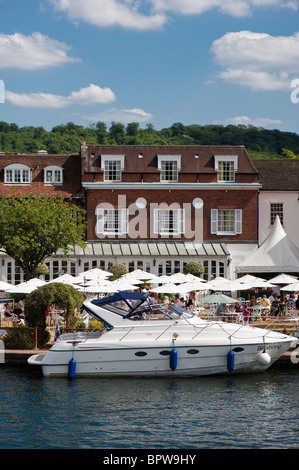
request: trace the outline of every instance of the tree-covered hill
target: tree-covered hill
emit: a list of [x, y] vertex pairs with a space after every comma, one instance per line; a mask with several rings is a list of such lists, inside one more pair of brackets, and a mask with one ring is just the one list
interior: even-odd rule
[[[2, 121], [0, 125], [0, 152], [11, 153], [36, 153], [40, 150], [45, 150], [49, 153], [58, 154], [79, 153], [80, 144], [83, 140], [89, 144], [104, 144], [153, 145], [244, 145], [252, 158], [295, 158], [299, 153], [299, 134], [241, 125], [236, 126], [208, 125], [202, 126], [194, 124], [186, 126], [181, 123], [174, 123], [171, 127], [155, 130], [152, 124], [147, 124], [145, 128], [140, 128], [139, 123], [133, 122], [126, 125], [114, 121], [109, 128], [102, 121], [85, 127], [70, 122], [53, 127], [51, 131], [47, 131], [42, 127], [35, 127], [31, 126], [21, 127], [13, 123], [10, 124]], [[288, 154], [283, 149], [287, 149], [292, 153]]]

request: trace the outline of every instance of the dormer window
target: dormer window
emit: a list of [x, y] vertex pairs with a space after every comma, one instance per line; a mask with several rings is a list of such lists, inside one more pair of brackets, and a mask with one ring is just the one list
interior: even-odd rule
[[217, 177], [218, 182], [235, 182], [235, 172], [237, 171], [238, 167], [238, 157], [237, 155], [231, 156], [222, 156], [220, 155], [216, 156], [215, 154], [215, 169], [218, 173], [218, 179]]
[[120, 182], [122, 179], [122, 172], [124, 169], [124, 155], [102, 155], [101, 158], [101, 169], [103, 170], [104, 174], [104, 181], [107, 182], [111, 181], [112, 182]]
[[63, 170], [61, 167], [57, 166], [49, 166], [44, 169], [44, 184], [59, 185], [63, 183]]
[[158, 155], [158, 170], [160, 170], [160, 181], [163, 182], [177, 182], [178, 180], [178, 174], [181, 169], [181, 156], [179, 155]]
[[31, 171], [29, 167], [25, 165], [21, 164], [12, 164], [4, 168], [4, 183], [9, 184], [30, 184], [31, 182]]

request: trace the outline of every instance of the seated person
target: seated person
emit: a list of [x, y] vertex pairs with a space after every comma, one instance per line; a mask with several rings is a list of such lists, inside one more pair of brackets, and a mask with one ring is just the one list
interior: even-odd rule
[[18, 302], [15, 306], [15, 308], [13, 310], [13, 314], [15, 314], [20, 319], [24, 319], [23, 311], [19, 303]]
[[275, 314], [273, 315], [278, 316], [280, 312], [281, 308], [280, 300], [279, 299], [277, 295], [278, 294], [274, 294], [273, 296], [273, 300], [271, 304], [271, 314]]
[[257, 304], [256, 297], [254, 296], [253, 295], [249, 301], [248, 306], [251, 307], [256, 306]]
[[181, 297], [178, 302], [176, 302], [175, 306], [179, 308], [185, 308], [185, 301], [183, 297]]
[[149, 299], [148, 299], [150, 304], [156, 304], [158, 302], [157, 299], [157, 294], [153, 293], [151, 293], [149, 297]]
[[286, 299], [285, 304], [285, 309], [286, 313], [290, 312], [292, 309], [296, 308], [296, 299], [294, 294], [290, 294], [288, 299]]
[[216, 315], [219, 317], [221, 317], [222, 321], [225, 317], [225, 314], [223, 304], [219, 304], [216, 311]]
[[263, 314], [263, 317], [265, 317], [270, 313], [271, 305], [270, 301], [267, 297], [265, 293], [262, 298], [258, 303], [259, 304], [263, 307], [264, 307], [262, 314]]
[[13, 311], [10, 307], [8, 303], [7, 302], [4, 306], [5, 310], [4, 308], [4, 314], [6, 319], [8, 319], [12, 317], [13, 315]]
[[296, 301], [295, 296], [294, 294], [290, 294], [288, 299], [286, 299], [285, 303], [286, 305], [290, 305], [294, 306], [296, 305]]

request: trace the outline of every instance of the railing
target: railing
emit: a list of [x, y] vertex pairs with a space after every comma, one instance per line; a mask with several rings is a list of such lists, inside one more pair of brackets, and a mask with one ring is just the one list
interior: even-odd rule
[[0, 331], [0, 338], [3, 342], [6, 349], [13, 350], [26, 350], [37, 349], [37, 328], [21, 327], [2, 327]]

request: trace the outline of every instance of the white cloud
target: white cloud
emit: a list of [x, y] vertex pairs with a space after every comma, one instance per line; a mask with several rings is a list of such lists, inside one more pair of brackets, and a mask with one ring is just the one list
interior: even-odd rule
[[119, 109], [111, 108], [111, 109], [103, 112], [92, 115], [87, 115], [83, 116], [84, 120], [92, 122], [100, 121], [107, 122], [115, 121], [124, 123], [124, 124], [132, 122], [145, 122], [151, 120], [153, 117], [153, 115], [144, 111], [144, 110], [138, 108], [126, 109]]
[[53, 0], [49, 0], [54, 6], [57, 11], [61, 11], [67, 14], [68, 18], [72, 21], [76, 22], [81, 21], [101, 27], [119, 26], [128, 29], [140, 30], [140, 31], [160, 29], [168, 20], [163, 12], [146, 14], [140, 12], [140, 0]]
[[283, 90], [288, 91], [290, 90], [290, 80], [288, 74], [282, 72], [278, 74], [271, 73], [260, 71], [254, 71], [243, 69], [228, 69], [224, 71], [219, 73], [219, 77], [228, 83], [249, 88], [253, 91], [279, 91]]
[[88, 87], [82, 88], [78, 91], [71, 92], [69, 96], [63, 96], [46, 93], [31, 93], [27, 94], [23, 93], [20, 94], [7, 90], [5, 94], [6, 101], [7, 101], [14, 105], [22, 107], [54, 108], [64, 108], [71, 105], [78, 105], [106, 104], [115, 100], [115, 96], [113, 92], [110, 88], [102, 88], [91, 83]]
[[50, 38], [38, 32], [36, 32], [29, 36], [18, 33], [12, 35], [0, 34], [0, 68], [14, 68], [26, 70], [34, 70], [48, 68], [46, 67], [59, 66], [65, 64], [79, 61], [79, 59], [73, 58], [68, 56], [68, 52], [71, 48], [71, 47], [62, 42]]
[[70, 20], [76, 23], [82, 21], [100, 27], [107, 27], [118, 26], [123, 28], [141, 31], [154, 30], [161, 29], [169, 20], [169, 15], [173, 14], [192, 15], [200, 15], [210, 10], [215, 9], [221, 13], [236, 17], [245, 17], [251, 15], [254, 9], [271, 7], [297, 9], [299, 0], [83, 0], [48, 0], [54, 7], [56, 11], [63, 12], [67, 15]]
[[[252, 125], [256, 127], [268, 128], [272, 128], [282, 124], [281, 120], [274, 119], [261, 117], [253, 118], [244, 115], [242, 116], [238, 116], [231, 118], [227, 118], [223, 123], [222, 121], [221, 124], [226, 124], [238, 125], [240, 124], [248, 126], [248, 125]], [[220, 123], [221, 122], [214, 122], [214, 124], [220, 124]]]
[[[84, 0], [49, 0], [54, 6], [57, 11], [64, 12], [72, 22], [77, 22], [84, 21], [86, 23], [101, 27], [119, 26], [128, 29], [132, 29], [140, 31], [155, 30], [162, 28], [169, 20], [168, 15], [172, 13], [187, 15], [199, 15], [211, 9], [216, 9], [225, 14], [236, 17], [242, 17], [249, 16], [254, 8], [269, 7], [282, 7], [296, 9], [298, 8], [298, 0]], [[148, 13], [144, 12], [146, 6], [152, 7]]]
[[182, 14], [201, 14], [207, 11], [215, 8], [222, 13], [237, 17], [244, 17], [250, 15], [254, 8], [269, 7], [283, 7], [297, 9], [298, 7], [298, 0], [293, 0], [289, 1], [285, 0], [152, 0], [155, 7], [156, 11], [163, 12], [167, 11]]
[[279, 36], [275, 37], [264, 33], [257, 33], [249, 31], [242, 31], [238, 32], [231, 32], [214, 41], [211, 48], [211, 52], [214, 56], [215, 62], [226, 69], [219, 73], [219, 77], [225, 81], [233, 84], [248, 87], [255, 91], [278, 90], [290, 90], [291, 75], [299, 73], [299, 33], [289, 36]]

